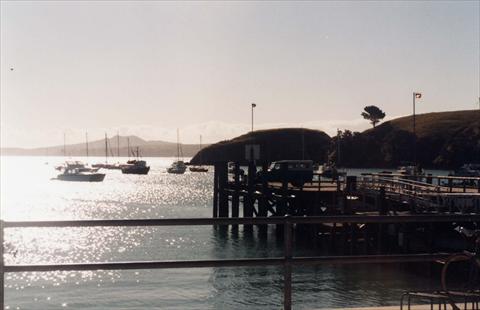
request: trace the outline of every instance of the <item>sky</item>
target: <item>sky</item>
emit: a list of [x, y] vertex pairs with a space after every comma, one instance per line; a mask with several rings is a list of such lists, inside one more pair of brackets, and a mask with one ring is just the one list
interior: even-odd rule
[[2, 1], [0, 5], [0, 53], [1, 147], [37, 147], [63, 144], [63, 134], [67, 133], [67, 142], [81, 142], [87, 130], [91, 139], [101, 139], [105, 133], [136, 134], [145, 139], [175, 141], [176, 128], [180, 128], [181, 142], [197, 144], [200, 134], [205, 142], [215, 142], [249, 132], [251, 124], [251, 103], [256, 102], [254, 121], [256, 129], [279, 127], [303, 127], [323, 130], [332, 136], [337, 128], [363, 131], [371, 125], [359, 116], [366, 105], [376, 105], [386, 112], [387, 119], [412, 114], [412, 91], [419, 91], [424, 95], [415, 108], [418, 113], [479, 108], [480, 86], [480, 1], [374, 1], [262, 2], [250, 1], [170, 2], [150, 1], [140, 2], [118, 1]]

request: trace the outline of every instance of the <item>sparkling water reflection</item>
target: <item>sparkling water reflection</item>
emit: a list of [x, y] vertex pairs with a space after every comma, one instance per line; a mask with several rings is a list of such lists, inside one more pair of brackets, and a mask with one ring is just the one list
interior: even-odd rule
[[[6, 302], [8, 309], [150, 309], [154, 308], [177, 309], [280, 309], [282, 297], [282, 269], [275, 267], [263, 268], [208, 268], [171, 270], [107, 271], [28, 273], [6, 274]], [[2, 218], [8, 220], [100, 219], [198, 217], [211, 217], [213, 173], [187, 173], [183, 175], [168, 175], [165, 170], [173, 159], [167, 158], [148, 159], [151, 168], [149, 176], [122, 175], [120, 171], [109, 170], [103, 183], [76, 183], [50, 180], [55, 174], [54, 165], [61, 163], [62, 158], [48, 158], [48, 166], [44, 158], [16, 157], [1, 157], [1, 196]], [[7, 251], [5, 258], [7, 264], [63, 263], [142, 260], [199, 259], [281, 256], [282, 251], [281, 243], [276, 242], [274, 228], [270, 228], [265, 239], [252, 239], [243, 234], [242, 229], [221, 233], [208, 226], [188, 227], [120, 227], [7, 229], [5, 234]], [[348, 306], [397, 304], [402, 290], [409, 288], [427, 288], [436, 285], [436, 281], [416, 274], [403, 266], [322, 266], [314, 268], [296, 268], [294, 275], [294, 302], [297, 309], [321, 308]], [[315, 250], [299, 244], [295, 253], [316, 255]], [[89, 162], [103, 161], [99, 158]]]

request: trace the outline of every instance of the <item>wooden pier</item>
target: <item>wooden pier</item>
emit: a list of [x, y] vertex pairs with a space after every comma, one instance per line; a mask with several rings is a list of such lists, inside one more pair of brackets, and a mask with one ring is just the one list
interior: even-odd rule
[[[312, 182], [298, 188], [287, 182], [268, 182], [257, 177], [257, 171], [265, 171], [268, 167], [267, 163], [243, 162], [229, 163], [215, 163], [213, 209], [213, 217], [234, 218], [242, 217], [247, 218], [291, 215], [296, 216], [373, 215], [386, 215], [391, 216], [423, 214], [432, 216], [450, 214], [480, 214], [480, 178], [474, 178], [443, 176], [409, 176], [394, 174], [366, 174], [359, 176], [340, 175], [334, 179], [326, 178], [316, 173]], [[414, 252], [421, 249], [432, 251], [436, 246], [434, 236], [447, 233], [453, 228], [445, 224], [397, 224], [393, 225], [371, 224], [343, 224], [334, 222], [320, 225], [310, 225], [296, 224], [298, 238], [311, 240], [315, 243], [321, 241], [330, 243], [330, 250], [344, 254], [360, 254], [400, 252]]]

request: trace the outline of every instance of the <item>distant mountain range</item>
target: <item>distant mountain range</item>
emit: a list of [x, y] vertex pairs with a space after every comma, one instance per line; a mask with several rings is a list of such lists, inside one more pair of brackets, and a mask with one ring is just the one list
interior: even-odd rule
[[[147, 141], [135, 136], [115, 136], [107, 139], [108, 151], [108, 156], [117, 156], [118, 150], [121, 156], [128, 157], [128, 140], [130, 145], [131, 150], [136, 150], [137, 146], [141, 156], [150, 157], [167, 157], [176, 156], [177, 152], [177, 144], [172, 142], [158, 141]], [[1, 155], [32, 156], [64, 156], [64, 146], [60, 145], [47, 147], [37, 148], [1, 148]], [[89, 156], [105, 156], [105, 139], [88, 142], [88, 150]], [[86, 143], [78, 143], [74, 144], [66, 145], [66, 156], [86, 156]], [[187, 144], [180, 144], [184, 157], [191, 157], [199, 151], [199, 145]], [[117, 148], [117, 140], [119, 143], [120, 148]]]

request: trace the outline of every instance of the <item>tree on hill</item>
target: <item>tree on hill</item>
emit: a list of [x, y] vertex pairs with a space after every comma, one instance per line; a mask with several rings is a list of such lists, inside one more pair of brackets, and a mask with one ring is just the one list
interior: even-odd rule
[[364, 109], [365, 112], [362, 112], [361, 115], [362, 116], [366, 119], [370, 121], [370, 122], [373, 126], [375, 129], [376, 124], [380, 122], [386, 115], [381, 109], [376, 106], [371, 105], [373, 106], [366, 106]]

